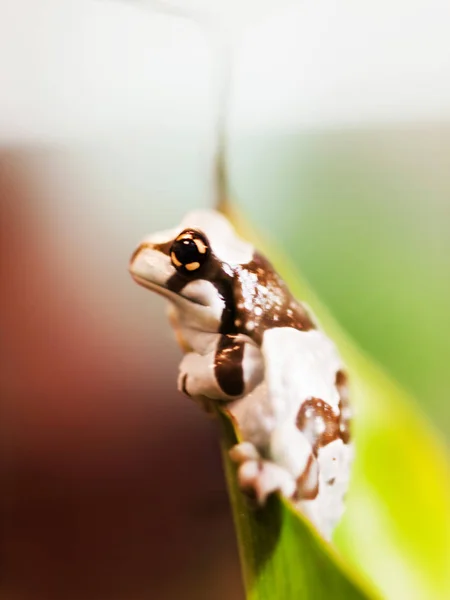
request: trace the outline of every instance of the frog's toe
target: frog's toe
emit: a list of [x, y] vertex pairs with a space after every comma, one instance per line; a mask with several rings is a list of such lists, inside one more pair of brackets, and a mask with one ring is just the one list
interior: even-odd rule
[[230, 449], [229, 454], [232, 461], [239, 464], [248, 461], [257, 461], [260, 459], [260, 455], [255, 445], [250, 442], [242, 442], [237, 444]]
[[272, 493], [278, 491], [282, 493], [285, 497], [290, 497], [294, 494], [296, 487], [295, 481], [287, 471], [274, 463], [268, 461], [258, 460], [247, 460], [240, 465], [238, 472], [238, 480], [241, 490], [248, 495], [255, 498], [257, 502], [260, 506], [264, 505], [268, 496]]

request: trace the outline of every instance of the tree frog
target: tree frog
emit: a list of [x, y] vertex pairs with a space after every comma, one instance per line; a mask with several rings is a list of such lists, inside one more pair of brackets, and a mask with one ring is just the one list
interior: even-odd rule
[[169, 317], [184, 353], [179, 369], [178, 389], [193, 399], [224, 403], [242, 438], [230, 451], [231, 459], [237, 463], [239, 487], [262, 506], [270, 493], [278, 492], [290, 499], [313, 523], [325, 538], [329, 539], [344, 510], [344, 496], [348, 485], [353, 451], [350, 433], [350, 410], [346, 372], [334, 345], [321, 329], [306, 307], [296, 300], [268, 260], [245, 241], [239, 238], [226, 218], [214, 210], [202, 210], [189, 213], [178, 227], [151, 235], [142, 241], [131, 256], [129, 269], [135, 282], [169, 299]]

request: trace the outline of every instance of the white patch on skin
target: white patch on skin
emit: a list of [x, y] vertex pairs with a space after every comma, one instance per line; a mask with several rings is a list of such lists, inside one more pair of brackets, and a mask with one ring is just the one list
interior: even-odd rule
[[189, 326], [185, 326], [182, 322], [180, 329], [181, 334], [184, 339], [189, 340], [189, 344], [193, 351], [201, 355], [203, 355], [215, 352], [220, 335], [216, 332], [210, 333], [196, 327], [192, 327], [192, 321]]
[[[242, 365], [244, 380], [246, 394], [254, 390], [256, 386], [262, 382], [264, 375], [264, 364], [260, 348], [251, 342], [245, 343]], [[244, 336], [240, 335], [237, 337], [243, 341], [250, 340]]]
[[279, 465], [283, 467], [296, 479], [305, 471], [310, 456], [312, 452], [312, 448], [308, 440], [299, 430], [296, 426], [295, 420], [286, 420], [282, 422], [278, 422], [270, 438], [270, 444], [269, 449], [270, 457]]
[[199, 279], [190, 282], [183, 288], [182, 292], [185, 297], [200, 303], [205, 306], [209, 307], [211, 315], [220, 322], [225, 303], [222, 297], [221, 297], [212, 283], [206, 280]]
[[310, 464], [308, 460], [307, 470], [305, 478], [302, 482], [302, 490], [298, 490], [300, 494], [303, 491], [307, 493], [317, 489], [317, 484], [319, 477], [319, 462], [314, 458]]
[[133, 261], [130, 265], [130, 272], [134, 278], [138, 277], [148, 282], [162, 286], [166, 284], [170, 277], [176, 273], [176, 269], [172, 264], [170, 257], [157, 250], [147, 247], [143, 247], [135, 257]]
[[353, 444], [343, 444], [342, 439], [338, 439], [319, 449], [318, 453], [319, 473], [319, 492], [316, 498], [312, 500], [303, 500], [298, 503], [299, 509], [303, 511], [323, 534], [328, 540], [331, 536], [332, 531], [341, 518], [345, 508], [344, 497], [348, 487], [353, 455]]
[[342, 363], [334, 345], [328, 337], [320, 331], [312, 330], [305, 332], [290, 328], [274, 328], [266, 331], [263, 338], [262, 350], [265, 361], [265, 375], [269, 388], [269, 392], [273, 399], [274, 407], [278, 419], [287, 419], [294, 422], [303, 401], [311, 397], [316, 397], [327, 403], [337, 411], [339, 403], [339, 395], [335, 385], [336, 373], [342, 367]]
[[317, 416], [314, 421], [314, 434], [316, 438], [319, 437], [325, 432], [326, 428], [325, 422], [322, 416]]
[[272, 408], [267, 389], [267, 383], [263, 382], [251, 392], [247, 394], [242, 398], [228, 404], [227, 408], [238, 423], [243, 440], [251, 442], [258, 448], [266, 448], [269, 443], [270, 435], [275, 425]]

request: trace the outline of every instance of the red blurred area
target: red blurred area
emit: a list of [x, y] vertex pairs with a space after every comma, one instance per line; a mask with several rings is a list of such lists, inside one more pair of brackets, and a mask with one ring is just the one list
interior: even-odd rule
[[[152, 598], [239, 599], [242, 592], [234, 535], [223, 476], [215, 427], [198, 409], [175, 391], [177, 351], [155, 327], [148, 350], [148, 360], [133, 360], [143, 349], [135, 331], [118, 326], [122, 313], [110, 304], [111, 289], [74, 290], [73, 274], [61, 258], [58, 245], [64, 238], [48, 236], [48, 228], [39, 225], [39, 195], [27, 176], [26, 161], [17, 161], [11, 153], [0, 155], [0, 329], [1, 335], [0, 358], [0, 532], [1, 596], [6, 600], [103, 600]], [[96, 316], [97, 306], [109, 307], [105, 314]]]

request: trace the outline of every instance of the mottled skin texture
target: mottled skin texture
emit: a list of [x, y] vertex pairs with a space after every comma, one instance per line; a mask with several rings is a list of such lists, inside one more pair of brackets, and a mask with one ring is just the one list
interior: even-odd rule
[[242, 434], [242, 443], [231, 450], [231, 457], [239, 464], [238, 477], [242, 490], [263, 503], [269, 493], [279, 491], [291, 499], [308, 515], [325, 537], [329, 537], [343, 510], [343, 497], [347, 488], [352, 454], [347, 377], [334, 345], [317, 327], [305, 308], [295, 299], [267, 259], [237, 237], [225, 218], [211, 210], [189, 214], [178, 228], [148, 237], [133, 253], [129, 270], [138, 283], [167, 297], [171, 303], [170, 318], [180, 344], [186, 353], [181, 361], [178, 388], [193, 399], [207, 398], [213, 401], [225, 401]]

